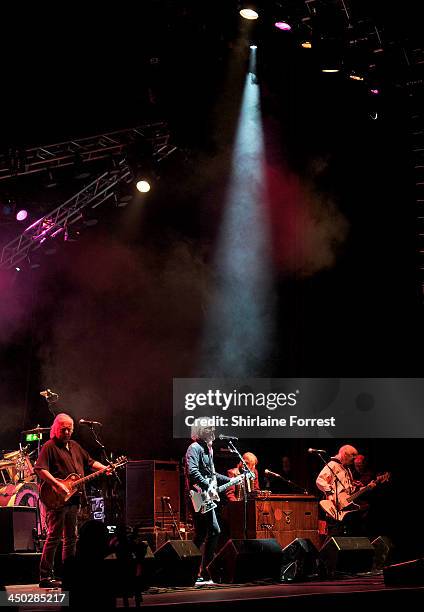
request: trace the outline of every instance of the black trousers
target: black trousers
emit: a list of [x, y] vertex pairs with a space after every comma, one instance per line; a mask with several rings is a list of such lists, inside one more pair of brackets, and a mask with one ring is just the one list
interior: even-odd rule
[[205, 578], [209, 578], [209, 574], [207, 570], [207, 566], [212, 560], [216, 551], [221, 530], [218, 521], [215, 509], [214, 509], [204, 514], [192, 512], [193, 521], [195, 530], [194, 544], [200, 549], [203, 544], [204, 546], [202, 561], [201, 575]]

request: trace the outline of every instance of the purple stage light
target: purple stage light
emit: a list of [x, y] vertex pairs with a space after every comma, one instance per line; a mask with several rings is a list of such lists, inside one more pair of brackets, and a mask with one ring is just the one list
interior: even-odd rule
[[19, 221], [23, 221], [28, 217], [28, 213], [26, 210], [22, 209], [21, 211], [20, 209], [16, 215], [16, 220]]
[[374, 89], [370, 89], [371, 94], [376, 95], [378, 95], [380, 93], [379, 89], [375, 89], [377, 88]]
[[286, 31], [290, 31], [291, 29], [291, 27], [287, 22], [281, 21], [277, 22], [274, 23], [275, 27], [281, 30]]

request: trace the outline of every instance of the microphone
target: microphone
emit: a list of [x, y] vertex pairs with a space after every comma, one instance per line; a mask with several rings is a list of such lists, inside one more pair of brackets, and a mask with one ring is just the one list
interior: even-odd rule
[[97, 425], [102, 426], [102, 423], [100, 422], [83, 419], [80, 419], [79, 422], [80, 425], [86, 425], [90, 426]]
[[281, 480], [282, 476], [280, 474], [273, 472], [267, 469], [265, 469], [264, 472], [265, 475], [269, 475], [274, 477], [276, 478], [280, 478]]
[[45, 390], [40, 392], [40, 395], [47, 399], [52, 398], [58, 399], [58, 394], [53, 392], [49, 389], [47, 389]]
[[221, 434], [218, 436], [220, 440], [238, 440], [238, 437], [232, 436], [228, 436]]
[[314, 453], [319, 454], [324, 453], [322, 454], [327, 454], [327, 451], [320, 449], [309, 448], [307, 451], [309, 453]]

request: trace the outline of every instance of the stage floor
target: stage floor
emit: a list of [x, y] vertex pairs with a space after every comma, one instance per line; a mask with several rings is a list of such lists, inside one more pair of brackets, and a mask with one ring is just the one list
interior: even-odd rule
[[[173, 588], [152, 588], [143, 595], [142, 609], [158, 607], [162, 610], [181, 610], [200, 609], [209, 611], [229, 609], [234, 610], [285, 610], [283, 611], [310, 609], [310, 605], [342, 605], [344, 611], [354, 605], [407, 605], [411, 602], [424, 602], [424, 587], [391, 587], [384, 585], [382, 575], [366, 575], [336, 580], [283, 584], [215, 585]], [[45, 589], [39, 589], [37, 585], [11, 585], [6, 587], [6, 592], [25, 593], [47, 592]], [[53, 606], [45, 607], [32, 604], [21, 609], [30, 610], [58, 610], [61, 608]], [[118, 607], [123, 607], [123, 601], [118, 599]], [[130, 600], [130, 606], [134, 607], [134, 600]]]

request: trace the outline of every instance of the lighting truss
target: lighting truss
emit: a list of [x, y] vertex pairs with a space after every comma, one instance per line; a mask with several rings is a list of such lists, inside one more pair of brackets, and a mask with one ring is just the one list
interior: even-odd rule
[[0, 155], [0, 180], [36, 173], [57, 168], [75, 165], [76, 163], [97, 161], [115, 155], [122, 154], [125, 149], [135, 142], [142, 140], [151, 144], [153, 156], [160, 160], [164, 158], [163, 152], [177, 149], [169, 144], [170, 134], [166, 122], [160, 121], [143, 124], [137, 127], [105, 133], [94, 136], [54, 144], [23, 149], [14, 149], [5, 154]]
[[17, 237], [3, 247], [0, 260], [0, 268], [8, 269], [13, 267], [27, 258], [30, 253], [38, 249], [48, 240], [53, 239], [60, 234], [66, 235], [69, 227], [81, 219], [83, 209], [88, 207], [95, 208], [107, 200], [115, 194], [115, 189], [120, 182], [132, 179], [132, 172], [125, 161], [121, 161], [117, 170], [104, 172], [83, 189], [52, 211], [29, 226]]

